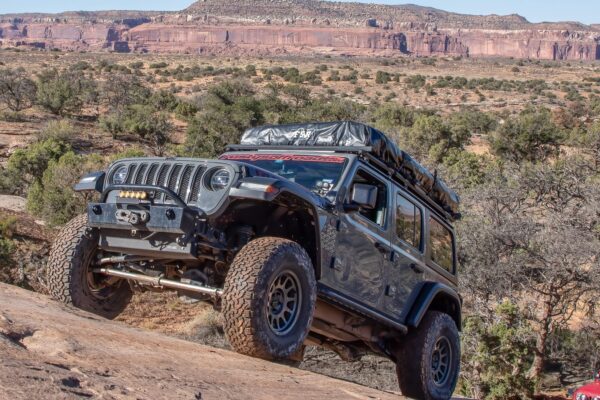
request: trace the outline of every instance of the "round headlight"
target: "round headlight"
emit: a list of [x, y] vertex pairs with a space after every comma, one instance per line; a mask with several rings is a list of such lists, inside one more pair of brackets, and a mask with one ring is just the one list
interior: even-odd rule
[[225, 189], [229, 185], [230, 179], [230, 172], [224, 169], [219, 169], [212, 174], [210, 181], [210, 188], [215, 191]]
[[124, 184], [126, 180], [128, 171], [128, 167], [124, 166], [118, 168], [115, 172], [112, 177], [112, 184], [119, 185]]

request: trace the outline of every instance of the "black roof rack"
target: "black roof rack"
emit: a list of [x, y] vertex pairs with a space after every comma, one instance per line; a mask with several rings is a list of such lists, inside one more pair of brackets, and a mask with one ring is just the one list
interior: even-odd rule
[[380, 131], [367, 125], [350, 121], [279, 125], [270, 125], [248, 129], [242, 136], [241, 145], [230, 146], [230, 150], [287, 150], [334, 151], [360, 154], [362, 158], [396, 180], [430, 205], [443, 216], [452, 220], [460, 218], [458, 208], [460, 199], [457, 194], [446, 186], [437, 176], [437, 172], [431, 173]]
[[226, 151], [247, 151], [270, 150], [280, 150], [284, 151], [288, 150], [301, 151], [322, 151], [346, 153], [358, 153], [371, 152], [373, 147], [367, 146], [309, 146], [287, 145], [239, 145], [231, 144], [226, 147]]

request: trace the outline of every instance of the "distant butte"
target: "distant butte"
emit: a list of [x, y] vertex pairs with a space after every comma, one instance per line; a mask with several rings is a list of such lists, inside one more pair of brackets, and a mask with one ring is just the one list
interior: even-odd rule
[[151, 52], [170, 53], [260, 55], [307, 53], [363, 55], [461, 56], [468, 57], [507, 57], [558, 60], [600, 60], [600, 25], [586, 25], [574, 22], [540, 23], [535, 24], [518, 15], [499, 16], [495, 15], [479, 16], [452, 13], [436, 9], [411, 5], [395, 6], [310, 0], [244, 0], [227, 3], [219, 0], [202, 0], [179, 12], [104, 11], [100, 12], [71, 12], [59, 14], [44, 14], [0, 15], [0, 47], [27, 46], [46, 49], [58, 48], [65, 50], [108, 50], [120, 52]]

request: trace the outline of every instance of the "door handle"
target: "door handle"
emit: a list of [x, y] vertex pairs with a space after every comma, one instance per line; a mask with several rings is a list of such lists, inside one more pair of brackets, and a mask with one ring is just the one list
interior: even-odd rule
[[415, 263], [411, 263], [409, 266], [415, 273], [420, 274], [424, 272], [423, 269], [416, 264]]

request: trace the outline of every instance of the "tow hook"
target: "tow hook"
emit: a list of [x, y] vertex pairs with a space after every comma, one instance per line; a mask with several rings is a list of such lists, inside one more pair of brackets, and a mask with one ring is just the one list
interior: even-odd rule
[[149, 213], [145, 211], [118, 210], [117, 210], [115, 214], [116, 219], [120, 222], [128, 223], [133, 225], [137, 225], [143, 223], [149, 222], [150, 217]]

